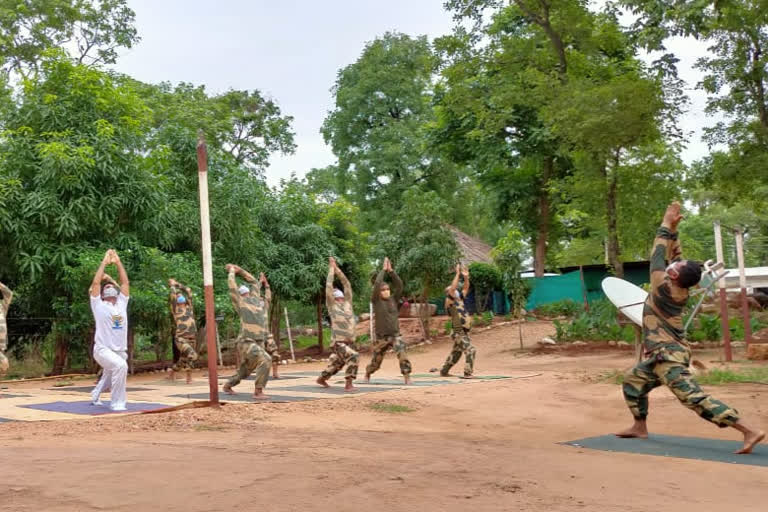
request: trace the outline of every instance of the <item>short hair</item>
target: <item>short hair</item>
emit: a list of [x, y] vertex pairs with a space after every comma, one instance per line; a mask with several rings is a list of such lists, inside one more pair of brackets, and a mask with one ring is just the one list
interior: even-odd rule
[[702, 273], [702, 263], [694, 260], [687, 260], [685, 264], [678, 269], [678, 274], [677, 283], [683, 288], [689, 288], [699, 283]]

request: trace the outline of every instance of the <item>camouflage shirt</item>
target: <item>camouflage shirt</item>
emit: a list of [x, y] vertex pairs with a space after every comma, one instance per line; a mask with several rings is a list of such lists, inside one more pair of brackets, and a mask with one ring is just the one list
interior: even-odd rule
[[466, 310], [464, 302], [464, 295], [457, 288], [458, 297], [446, 297], [446, 307], [451, 317], [453, 332], [459, 332], [463, 330], [470, 330], [472, 321], [472, 317]]
[[342, 284], [344, 293], [344, 301], [338, 304], [333, 295], [334, 290], [333, 285], [335, 272], [333, 268], [330, 268], [327, 276], [326, 285], [326, 306], [331, 319], [332, 343], [339, 342], [345, 342], [350, 343], [355, 341], [355, 329], [356, 323], [353, 308], [353, 300], [352, 290], [349, 281], [343, 273], [339, 270], [338, 277]]
[[[171, 286], [170, 298], [169, 296], [171, 310], [175, 324], [177, 338], [194, 338], [197, 332], [192, 300], [191, 296], [188, 295], [183, 287], [174, 286]], [[182, 304], [177, 303], [177, 296], [185, 296], [186, 302]]]
[[2, 302], [0, 302], [0, 352], [4, 352], [7, 348], [8, 337], [7, 336], [7, 325], [6, 321], [7, 313], [11, 303], [13, 295], [12, 291], [0, 282], [0, 290], [2, 293]]
[[237, 311], [240, 318], [240, 337], [244, 339], [253, 340], [266, 340], [269, 332], [269, 319], [268, 314], [271, 301], [271, 291], [269, 287], [266, 287], [264, 298], [261, 295], [261, 284], [257, 281], [249, 281], [247, 285], [250, 289], [249, 295], [241, 296], [239, 292], [234, 272], [229, 272], [228, 282], [230, 295], [235, 311]]
[[677, 238], [677, 233], [673, 233], [669, 228], [662, 225], [658, 230], [652, 249], [650, 267], [651, 290], [645, 303], [643, 314], [644, 346], [645, 354], [658, 353], [661, 358], [669, 356], [674, 358], [674, 352], [683, 353], [688, 351], [687, 344], [684, 339], [682, 312], [687, 302], [689, 295], [688, 289], [680, 287], [673, 282], [666, 273], [667, 260], [675, 262], [681, 260], [681, 248]]

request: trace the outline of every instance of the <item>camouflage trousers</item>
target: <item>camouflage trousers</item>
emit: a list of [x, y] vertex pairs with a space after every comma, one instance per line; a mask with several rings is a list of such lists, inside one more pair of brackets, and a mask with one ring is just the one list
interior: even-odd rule
[[179, 352], [179, 359], [173, 366], [173, 371], [185, 371], [194, 369], [194, 362], [198, 359], [198, 355], [193, 347], [195, 342], [195, 338], [176, 338], [174, 342]]
[[4, 376], [8, 371], [9, 367], [9, 363], [8, 359], [1, 350], [0, 353], [0, 376]]
[[235, 386], [255, 372], [255, 388], [259, 388], [263, 389], [266, 385], [269, 374], [271, 359], [260, 343], [252, 340], [245, 340], [237, 339], [237, 349], [240, 355], [240, 361], [238, 372], [228, 380], [225, 386], [231, 388]]
[[359, 353], [343, 342], [335, 342], [331, 347], [331, 354], [328, 367], [322, 371], [321, 376], [322, 380], [327, 380], [338, 372], [347, 364], [345, 379], [356, 379], [358, 368]]
[[471, 343], [470, 335], [468, 330], [464, 329], [458, 333], [455, 330], [452, 334], [452, 338], [454, 343], [451, 352], [448, 356], [441, 370], [441, 375], [447, 375], [452, 367], [458, 362], [463, 354], [465, 355], [464, 375], [469, 376], [473, 374], [473, 369], [476, 352], [476, 348]]
[[274, 339], [274, 337], [270, 334], [267, 339], [266, 342], [263, 340], [258, 341], [259, 344], [271, 358], [271, 363], [276, 364], [280, 362], [280, 357], [279, 350], [277, 344]]
[[703, 392], [689, 370], [690, 358], [690, 351], [672, 352], [658, 351], [650, 354], [650, 358], [639, 363], [624, 376], [623, 391], [625, 400], [633, 416], [639, 420], [645, 420], [648, 414], [648, 395], [650, 391], [662, 385], [667, 386], [682, 404], [695, 412], [704, 419], [717, 425], [721, 428], [731, 426], [739, 420], [738, 412]]
[[389, 348], [392, 348], [398, 357], [400, 368], [402, 375], [406, 376], [410, 374], [412, 369], [411, 364], [407, 356], [406, 345], [401, 336], [388, 336], [377, 338], [373, 345], [373, 349], [372, 360], [366, 368], [366, 374], [371, 375], [379, 369], [383, 361], [384, 355]]

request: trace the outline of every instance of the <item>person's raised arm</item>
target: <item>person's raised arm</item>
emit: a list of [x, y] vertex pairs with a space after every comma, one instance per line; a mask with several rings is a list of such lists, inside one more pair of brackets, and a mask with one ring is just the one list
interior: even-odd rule
[[458, 285], [461, 273], [461, 268], [460, 264], [457, 264], [456, 267], [455, 275], [451, 283], [448, 288], [447, 294], [452, 300], [455, 296], [455, 292], [458, 287]]
[[402, 281], [390, 263], [389, 267], [390, 271], [390, 275], [392, 280], [392, 294], [395, 298], [395, 300], [399, 300], [403, 292], [404, 286]]
[[462, 271], [462, 274], [464, 278], [464, 282], [462, 292], [462, 294], [465, 298], [468, 294], [470, 289], [470, 278], [469, 269], [465, 267]]
[[666, 211], [661, 225], [658, 229], [653, 244], [650, 259], [650, 274], [652, 287], [655, 288], [663, 282], [666, 273], [667, 259], [676, 260], [681, 257], [680, 246], [677, 240], [677, 227], [682, 217], [680, 213], [681, 205], [677, 202], [673, 202], [668, 207]]
[[329, 260], [329, 266], [326, 280], [325, 289], [326, 306], [329, 312], [332, 311], [335, 299], [333, 293], [333, 286], [335, 271], [335, 261], [332, 256]]
[[237, 271], [240, 276], [250, 285], [255, 287], [256, 293], [260, 295], [262, 282], [256, 279], [253, 275], [241, 268], [237, 267]]
[[12, 301], [13, 296], [13, 292], [7, 286], [0, 282], [0, 290], [2, 293], [3, 298], [2, 305], [6, 313], [9, 308]]
[[389, 259], [385, 258], [383, 269], [377, 275], [373, 285], [371, 299], [372, 302], [376, 302], [380, 298], [381, 288], [384, 281], [385, 274], [388, 268], [387, 264]]
[[130, 284], [128, 276], [126, 271], [117, 252], [113, 250], [113, 261], [116, 265], [118, 270], [118, 274], [120, 283], [120, 292], [126, 297], [130, 297]]
[[101, 285], [103, 278], [104, 270], [107, 264], [111, 263], [113, 250], [109, 249], [105, 254], [100, 265], [97, 270], [94, 276], [90, 289], [90, 297], [100, 297], [101, 293]]
[[260, 275], [259, 285], [263, 287], [265, 292], [264, 297], [266, 303], [268, 311], [271, 306], [272, 297], [271, 288], [265, 274], [262, 272]]
[[191, 288], [183, 286], [180, 285], [184, 292], [186, 296], [186, 298], [190, 313], [194, 319], [194, 315], [193, 294]]
[[237, 271], [239, 267], [235, 265], [231, 264], [227, 264], [225, 267], [228, 273], [228, 285], [230, 298], [235, 309], [239, 311], [240, 303], [240, 297], [236, 280], [235, 276]]
[[353, 291], [350, 282], [346, 276], [336, 264], [335, 269], [336, 273], [342, 285], [346, 301], [352, 304], [353, 300]]

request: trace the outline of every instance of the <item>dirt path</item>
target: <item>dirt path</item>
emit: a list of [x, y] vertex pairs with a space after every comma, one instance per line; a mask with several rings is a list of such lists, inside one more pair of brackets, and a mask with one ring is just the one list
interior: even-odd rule
[[[595, 383], [599, 374], [631, 365], [631, 354], [609, 352], [580, 357], [519, 355], [516, 325], [476, 334], [478, 373], [518, 375], [542, 373], [536, 378], [480, 382], [377, 393], [350, 400], [324, 400], [292, 404], [228, 405], [221, 410], [199, 409], [168, 414], [47, 423], [10, 423], [0, 425], [2, 472], [0, 510], [17, 511], [206, 511], [266, 509], [273, 511], [328, 510], [436, 511], [453, 510], [600, 511], [763, 510], [768, 468], [584, 450], [555, 444], [562, 441], [608, 433], [626, 425], [629, 417], [616, 384]], [[677, 404], [669, 392], [658, 389], [651, 398], [651, 428], [656, 432], [736, 440], [732, 432], [716, 429]], [[711, 389], [717, 396], [733, 404], [755, 422], [768, 427], [765, 386], [739, 385]], [[450, 347], [446, 342], [415, 349], [411, 356], [417, 374], [440, 365]], [[552, 330], [548, 323], [525, 325], [526, 345], [530, 345]], [[371, 410], [373, 402], [409, 406], [414, 412], [395, 414]], [[396, 358], [390, 353], [380, 373], [397, 375]], [[301, 365], [300, 370], [320, 368], [316, 365]]]

